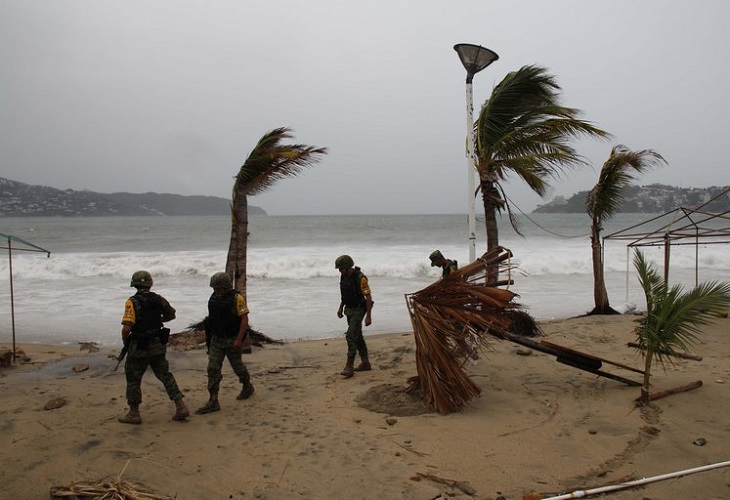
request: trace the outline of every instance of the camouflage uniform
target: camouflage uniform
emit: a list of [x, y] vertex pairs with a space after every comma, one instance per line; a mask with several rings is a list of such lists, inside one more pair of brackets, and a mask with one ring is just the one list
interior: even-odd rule
[[233, 370], [237, 375], [240, 382], [245, 386], [250, 385], [250, 375], [246, 367], [242, 361], [240, 352], [234, 352], [232, 347], [236, 337], [225, 337], [214, 335], [211, 339], [208, 351], [208, 360], [207, 371], [208, 379], [207, 388], [210, 393], [218, 393], [222, 376], [222, 368], [223, 360], [227, 357]]
[[241, 352], [234, 350], [233, 346], [243, 319], [249, 312], [245, 299], [239, 292], [231, 289], [226, 291], [224, 295], [219, 296], [214, 293], [209, 299], [207, 325], [210, 342], [208, 348], [208, 363], [207, 367], [208, 381], [207, 386], [209, 393], [214, 394], [218, 393], [222, 376], [222, 368], [223, 360], [227, 358], [233, 370], [244, 387], [248, 387], [250, 383], [250, 375], [241, 358]]
[[[346, 377], [352, 377], [355, 371], [367, 371], [372, 369], [369, 361], [367, 345], [363, 336], [362, 325], [364, 320], [366, 327], [371, 324], [372, 299], [368, 280], [359, 267], [355, 266], [352, 258], [348, 255], [342, 255], [335, 260], [335, 266], [340, 272], [340, 285], [341, 299], [337, 314], [340, 319], [344, 314], [347, 318], [348, 328], [345, 334], [348, 349], [345, 367], [340, 374]], [[356, 369], [354, 366], [354, 360], [359, 353], [362, 362]]]
[[[144, 335], [134, 330], [135, 321], [145, 312], [140, 311], [141, 307], [138, 295], [143, 294], [152, 294], [152, 292], [142, 290], [127, 300], [122, 324], [132, 325], [133, 330], [129, 341], [129, 349], [125, 364], [125, 373], [127, 385], [126, 398], [129, 405], [139, 405], [142, 400], [141, 385], [142, 379], [148, 367], [152, 368], [154, 374], [163, 384], [170, 399], [175, 401], [183, 397], [174, 377], [169, 369], [169, 363], [166, 357], [166, 346], [161, 341], [158, 335]], [[175, 317], [175, 309], [161, 296], [154, 294], [161, 299], [162, 316], [158, 327], [162, 328], [162, 322]]]
[[345, 334], [348, 349], [346, 358], [354, 360], [358, 352], [363, 360], [368, 358], [368, 349], [363, 335], [362, 324], [366, 311], [366, 307], [353, 307], [345, 306], [344, 311], [348, 324], [348, 328]]
[[437, 266], [442, 268], [442, 279], [448, 276], [452, 273], [458, 270], [458, 266], [457, 261], [445, 258], [439, 250], [435, 250], [430, 254], [429, 258], [431, 262], [431, 267], [437, 267]]

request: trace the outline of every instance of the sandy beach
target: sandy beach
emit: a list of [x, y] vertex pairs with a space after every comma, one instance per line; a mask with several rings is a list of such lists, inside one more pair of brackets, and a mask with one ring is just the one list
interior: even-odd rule
[[[1, 497], [9, 499], [48, 499], [51, 487], [106, 478], [142, 483], [159, 494], [184, 499], [324, 499], [545, 498], [563, 493], [671, 473], [730, 460], [730, 345], [727, 341], [728, 319], [722, 317], [706, 329], [691, 353], [702, 358], [654, 370], [654, 390], [664, 390], [702, 380], [702, 387], [654, 401], [649, 407], [635, 407], [639, 389], [558, 363], [553, 356], [496, 339], [477, 361], [465, 367], [483, 392], [462, 412], [446, 415], [432, 412], [402, 390], [416, 373], [413, 335], [409, 331], [366, 337], [375, 369], [344, 380], [340, 375], [346, 350], [344, 338], [295, 342], [258, 348], [244, 357], [257, 392], [249, 401], [236, 401], [239, 386], [228, 365], [224, 365], [220, 413], [193, 415], [185, 423], [170, 420], [175, 408], [150, 370], [143, 383], [142, 426], [123, 425], [116, 418], [126, 411], [124, 369], [114, 372], [116, 350], [83, 351], [80, 346], [17, 345], [30, 360], [0, 370], [0, 453]], [[545, 340], [636, 368], [643, 366], [640, 354], [631, 346], [635, 315], [578, 317], [542, 323]], [[723, 467], [605, 495], [617, 499], [730, 499], [730, 467]], [[206, 400], [205, 350], [168, 350], [172, 370], [192, 411]], [[640, 375], [605, 365], [605, 370], [639, 381]]]

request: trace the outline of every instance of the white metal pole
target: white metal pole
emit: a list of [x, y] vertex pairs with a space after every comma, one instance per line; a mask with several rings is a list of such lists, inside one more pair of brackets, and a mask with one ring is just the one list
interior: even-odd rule
[[718, 468], [730, 466], [730, 461], [726, 461], [713, 464], [651, 477], [626, 482], [614, 485], [610, 485], [586, 490], [578, 490], [568, 493], [545, 498], [542, 500], [562, 500], [577, 499], [609, 492], [617, 491], [664, 480], [683, 476]]
[[473, 115], [473, 94], [471, 78], [467, 77], [466, 86], [467, 125], [467, 144], [466, 150], [467, 164], [468, 186], [468, 205], [469, 257], [469, 263], [474, 262], [476, 258], [476, 238], [475, 233], [476, 229], [475, 206], [474, 150]]

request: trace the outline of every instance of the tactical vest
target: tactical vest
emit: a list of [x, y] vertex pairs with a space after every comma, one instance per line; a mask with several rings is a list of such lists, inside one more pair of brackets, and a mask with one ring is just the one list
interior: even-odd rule
[[230, 290], [223, 296], [212, 294], [208, 303], [208, 331], [211, 335], [223, 337], [233, 337], [237, 336], [239, 330], [241, 319], [237, 314], [236, 310], [238, 291], [234, 290]]
[[163, 308], [163, 303], [161, 297], [153, 292], [148, 290], [144, 291], [138, 291], [134, 296], [130, 297], [135, 309], [136, 320], [131, 332], [139, 334], [158, 333], [163, 326], [162, 318]]
[[442, 274], [442, 278], [447, 276], [458, 269], [458, 265], [456, 260], [450, 260], [447, 265], [443, 268]]
[[349, 275], [341, 275], [340, 282], [341, 300], [344, 305], [351, 308], [366, 306], [366, 301], [361, 289], [360, 283], [363, 276], [364, 276], [359, 267], [354, 267], [355, 272]]

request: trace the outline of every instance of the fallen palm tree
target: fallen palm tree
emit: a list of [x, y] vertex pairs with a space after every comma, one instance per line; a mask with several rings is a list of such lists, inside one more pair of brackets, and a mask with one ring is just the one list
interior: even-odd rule
[[498, 286], [512, 284], [511, 279], [490, 282], [488, 277], [496, 265], [508, 272], [512, 269], [510, 250], [498, 247], [458, 270], [418, 292], [406, 296], [416, 344], [416, 364], [418, 375], [409, 380], [409, 391], [422, 391], [424, 403], [442, 414], [446, 414], [461, 410], [469, 401], [479, 396], [481, 391], [464, 370], [464, 364], [474, 356], [474, 351], [487, 347], [491, 336], [506, 338], [520, 329], [523, 334], [534, 335], [540, 331], [535, 323], [514, 300], [518, 294]]
[[[188, 349], [202, 348], [206, 344], [205, 323], [205, 319], [191, 324], [182, 332], [170, 336], [170, 345], [176, 347], [180, 347]], [[252, 328], [249, 326], [247, 332], [250, 345], [262, 347], [266, 344], [281, 345], [285, 344], [285, 341], [272, 338], [261, 332]]]
[[475, 353], [489, 345], [489, 340], [505, 340], [555, 356], [560, 363], [632, 386], [640, 386], [641, 382], [605, 371], [604, 364], [644, 376], [642, 370], [543, 340], [539, 341], [528, 338], [539, 335], [541, 331], [534, 319], [515, 302], [517, 294], [499, 286], [512, 285], [512, 280], [490, 281], [496, 267], [509, 273], [514, 269], [510, 260], [512, 255], [508, 249], [499, 247], [486, 253], [472, 263], [452, 273], [418, 292], [406, 296], [416, 344], [416, 364], [418, 375], [409, 379], [408, 392], [422, 394], [423, 402], [440, 413], [446, 414], [461, 410], [469, 401], [479, 396], [481, 391], [464, 370], [465, 362], [478, 357]]

